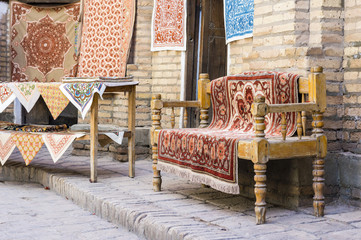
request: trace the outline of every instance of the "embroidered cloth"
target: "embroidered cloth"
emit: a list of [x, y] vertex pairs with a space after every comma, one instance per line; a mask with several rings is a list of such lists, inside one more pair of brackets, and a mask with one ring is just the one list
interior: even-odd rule
[[225, 20], [226, 42], [227, 44], [232, 41], [247, 38], [253, 36], [253, 32], [254, 6], [254, 0], [224, 0], [224, 16]]
[[103, 134], [107, 136], [111, 139], [118, 144], [122, 144], [123, 137], [124, 135], [124, 131], [119, 131], [121, 132], [113, 132], [105, 133]]
[[106, 85], [102, 83], [98, 83], [94, 82], [96, 83], [69, 83], [63, 84], [59, 87], [64, 94], [70, 101], [81, 113], [83, 119], [84, 119], [86, 114], [90, 108], [93, 101], [93, 97], [95, 93], [98, 93], [101, 99], [106, 87]]
[[186, 18], [187, 0], [154, 0], [154, 3], [152, 19], [151, 38], [152, 36], [151, 45], [151, 51], [171, 50], [175, 50], [186, 51]]
[[12, 91], [7, 84], [8, 83], [0, 83], [0, 113], [4, 111], [14, 100], [16, 97], [14, 93]]
[[99, 76], [112, 77], [114, 76], [121, 77], [125, 76], [126, 64], [131, 43], [135, 14], [135, 0], [84, 0], [84, 25], [82, 34], [78, 76], [83, 77], [95, 77]]
[[61, 112], [66, 108], [69, 103], [69, 99], [64, 95], [60, 89], [60, 87], [61, 83], [51, 83], [53, 84], [45, 83], [37, 83], [36, 86], [37, 87], [47, 106], [53, 118], [53, 119], [57, 119]]
[[15, 148], [15, 143], [12, 138], [12, 134], [7, 132], [0, 131], [0, 161], [3, 166], [8, 159]]
[[27, 166], [28, 165], [29, 165], [41, 148], [44, 142], [42, 136], [39, 134], [20, 133], [12, 134], [12, 138], [20, 152]]
[[16, 97], [29, 113], [39, 98], [40, 97], [40, 93], [36, 87], [36, 84], [33, 82], [27, 82], [25, 83], [9, 83], [8, 85], [10, 88], [14, 93]]
[[52, 7], [37, 7], [29, 5], [16, 1], [12, 1], [10, 9], [11, 13], [11, 80], [18, 82], [30, 81], [35, 82], [60, 82], [64, 76], [76, 76], [78, 60], [77, 51], [77, 32], [80, 27], [78, 22], [80, 11], [80, 3], [76, 3], [62, 6]]
[[48, 133], [43, 135], [43, 140], [54, 162], [55, 164], [69, 147], [75, 139], [84, 135], [80, 133], [76, 134], [66, 133]]
[[[158, 169], [173, 173], [193, 181], [209, 185], [218, 190], [229, 193], [239, 194], [238, 175], [237, 143], [239, 139], [253, 138], [253, 122], [251, 112], [251, 106], [256, 95], [263, 95], [266, 99], [266, 103], [270, 104], [283, 103], [294, 103], [298, 101], [297, 88], [297, 82], [298, 76], [293, 74], [270, 72], [247, 72], [240, 75], [223, 77], [211, 82], [211, 96], [213, 107], [213, 118], [209, 128], [187, 129], [165, 129], [160, 131], [158, 142], [163, 144], [158, 144]], [[267, 115], [265, 119], [266, 129], [266, 137], [274, 137], [281, 136], [281, 114], [273, 113]], [[296, 113], [286, 113], [288, 137], [296, 131]]]

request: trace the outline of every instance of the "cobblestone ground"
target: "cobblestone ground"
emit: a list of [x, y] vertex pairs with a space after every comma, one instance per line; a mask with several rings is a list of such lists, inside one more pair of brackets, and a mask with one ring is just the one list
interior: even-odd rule
[[123, 239], [132, 240], [141, 239], [124, 228], [120, 228], [82, 209], [70, 201], [65, 199], [53, 192], [45, 189], [39, 184], [12, 182], [0, 182], [0, 240], [27, 240], [34, 239], [38, 240], [42, 239], [46, 240], [59, 239], [65, 240], [68, 239]]
[[[127, 229], [142, 237], [153, 240], [171, 239], [222, 240], [229, 239], [304, 240], [330, 240], [361, 239], [361, 209], [337, 202], [326, 204], [325, 217], [317, 218], [312, 215], [312, 207], [305, 207], [295, 211], [269, 205], [267, 211], [267, 223], [262, 225], [255, 225], [254, 206], [254, 201], [235, 195], [224, 194], [209, 188], [203, 188], [198, 184], [193, 184], [176, 177], [167, 174], [163, 174], [162, 192], [152, 192], [152, 164], [150, 160], [137, 160], [135, 167], [136, 178], [128, 178], [128, 164], [118, 162], [107, 156], [100, 156], [98, 160], [98, 183], [89, 183], [89, 157], [73, 156], [67, 152], [57, 164], [53, 163], [47, 150], [43, 148], [30, 165], [26, 167], [20, 153], [16, 150], [9, 161], [0, 169], [0, 179], [38, 182], [56, 192], [60, 195], [72, 201], [92, 213]], [[50, 233], [66, 226], [76, 229], [76, 225], [66, 225], [66, 220], [62, 220], [63, 214], [56, 211], [55, 204], [50, 202], [48, 209], [55, 209], [53, 215], [44, 213], [45, 223], [58, 223], [57, 227], [45, 228]], [[32, 228], [38, 231], [43, 231], [42, 225], [33, 223], [31, 215], [26, 217], [26, 222], [32, 227], [24, 227], [23, 234]], [[95, 238], [89, 230], [81, 233]], [[49, 191], [42, 190], [45, 200]], [[114, 229], [109, 226], [109, 234], [114, 233]], [[80, 226], [86, 228], [88, 224], [80, 223]], [[34, 201], [31, 210], [38, 204]], [[96, 230], [96, 224], [89, 229]], [[4, 230], [0, 223], [0, 233]], [[22, 225], [18, 223], [18, 229], [22, 229]], [[4, 220], [0, 217], [1, 224]], [[106, 229], [103, 234], [108, 234]], [[89, 216], [88, 212], [83, 215]]]

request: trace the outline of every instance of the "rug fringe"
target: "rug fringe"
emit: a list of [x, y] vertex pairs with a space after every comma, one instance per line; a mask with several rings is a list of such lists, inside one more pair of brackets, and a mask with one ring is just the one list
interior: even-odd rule
[[208, 185], [213, 188], [219, 191], [231, 194], [238, 194], [240, 193], [240, 189], [238, 184], [236, 183], [228, 183], [214, 178], [214, 177], [203, 174], [197, 173], [189, 169], [187, 169], [159, 161], [158, 160], [157, 169], [168, 173], [170, 173], [186, 179], [192, 182]]

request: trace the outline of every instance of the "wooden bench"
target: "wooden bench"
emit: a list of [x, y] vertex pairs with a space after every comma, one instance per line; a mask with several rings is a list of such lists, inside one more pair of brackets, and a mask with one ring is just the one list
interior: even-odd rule
[[[252, 106], [251, 113], [253, 117], [253, 126], [254, 132], [252, 138], [238, 139], [236, 146], [236, 152], [238, 160], [251, 160], [254, 165], [254, 178], [255, 184], [254, 189], [256, 200], [255, 204], [256, 222], [258, 225], [264, 223], [266, 219], [266, 165], [269, 160], [286, 159], [301, 157], [314, 157], [313, 166], [313, 180], [314, 198], [313, 202], [314, 210], [314, 214], [319, 217], [324, 215], [324, 197], [323, 193], [324, 183], [324, 159], [327, 153], [327, 140], [322, 130], [323, 124], [323, 114], [326, 108], [326, 85], [325, 76], [321, 67], [312, 68], [308, 78], [298, 78], [298, 93], [301, 98], [301, 102], [281, 104], [267, 104], [264, 97], [260, 96], [256, 96]], [[161, 128], [161, 113], [164, 108], [172, 108], [171, 121], [172, 128], [175, 124], [175, 117], [174, 108], [179, 107], [193, 107], [200, 108], [200, 128], [207, 127], [209, 118], [208, 112], [211, 105], [211, 92], [210, 81], [207, 74], [201, 74], [198, 84], [198, 101], [163, 101], [160, 94], [153, 95], [151, 104], [152, 114], [152, 126], [151, 135], [153, 167], [154, 174], [153, 181], [153, 185], [154, 191], [160, 191], [162, 182], [158, 162], [158, 151], [167, 143], [162, 139], [159, 143], [159, 139]], [[278, 113], [281, 118], [280, 125], [281, 137], [268, 137], [265, 133], [265, 120], [267, 114]], [[295, 136], [287, 136], [288, 127], [285, 115], [291, 112], [295, 114], [297, 130]], [[307, 112], [312, 112], [312, 134], [306, 137], [306, 116]], [[201, 175], [200, 179], [202, 179], [202, 173], [196, 172]], [[207, 185], [206, 182], [197, 181]], [[206, 180], [209, 176], [204, 176]]]

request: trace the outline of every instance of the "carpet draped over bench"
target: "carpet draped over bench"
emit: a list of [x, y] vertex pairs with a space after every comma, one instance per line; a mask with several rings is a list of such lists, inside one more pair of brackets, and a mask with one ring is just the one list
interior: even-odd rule
[[[273, 72], [246, 72], [239, 75], [222, 77], [211, 82], [211, 96], [213, 108], [213, 119], [209, 127], [205, 128], [181, 129], [165, 129], [160, 131], [158, 142], [163, 144], [158, 144], [158, 169], [163, 171], [172, 173], [192, 181], [208, 185], [215, 189], [223, 192], [235, 194], [239, 193], [238, 177], [237, 140], [253, 138], [253, 121], [251, 113], [251, 106], [255, 97], [259, 95], [265, 96], [267, 104], [298, 103], [297, 82], [299, 76], [294, 74]], [[272, 113], [267, 115], [265, 120], [266, 128], [265, 133], [267, 137], [281, 137], [281, 113]], [[296, 113], [286, 113], [287, 127], [287, 136], [293, 135], [296, 129]]]

